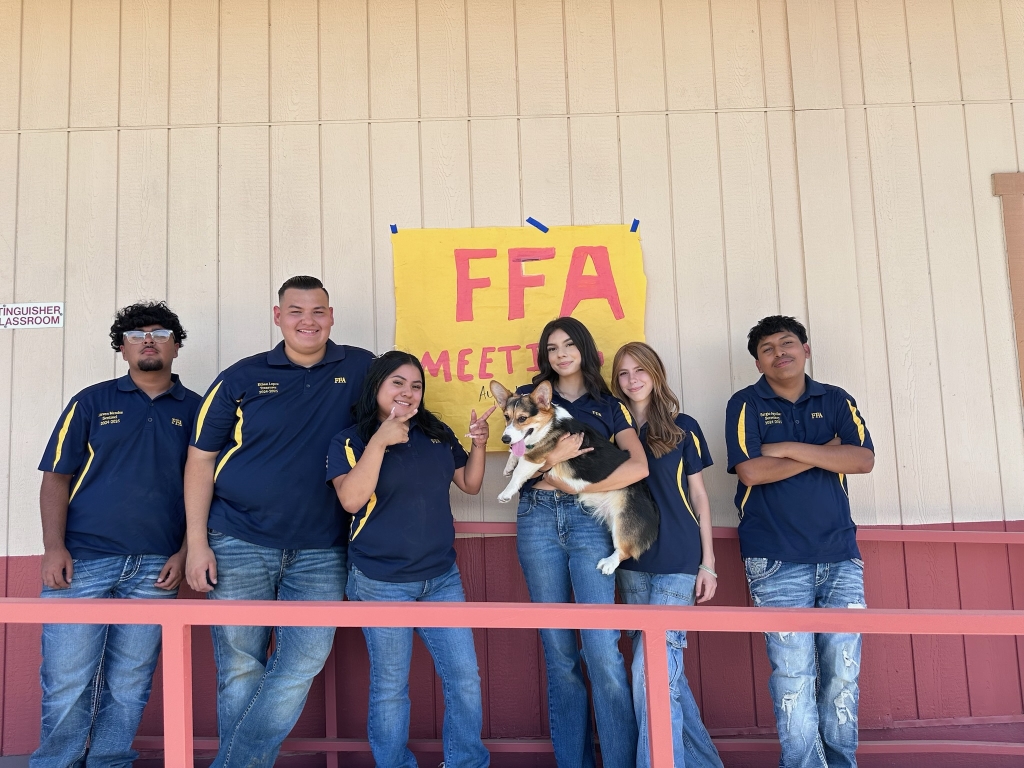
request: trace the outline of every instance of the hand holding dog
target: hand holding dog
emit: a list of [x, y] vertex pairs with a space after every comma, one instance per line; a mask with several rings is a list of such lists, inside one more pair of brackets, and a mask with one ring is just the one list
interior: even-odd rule
[[471, 438], [473, 446], [482, 448], [486, 447], [489, 437], [489, 426], [487, 420], [490, 415], [494, 412], [497, 406], [492, 406], [483, 415], [478, 418], [475, 409], [472, 410], [470, 419], [469, 432], [466, 436]]
[[394, 407], [388, 418], [382, 422], [380, 427], [371, 439], [384, 447], [409, 442], [409, 426], [407, 422], [419, 411], [415, 409], [408, 413], [396, 417]]
[[579, 456], [592, 451], [591, 447], [585, 448], [581, 448], [585, 434], [581, 432], [576, 434], [566, 434], [561, 437], [555, 447], [548, 453], [545, 463], [545, 468], [549, 469], [559, 463], [573, 459]]

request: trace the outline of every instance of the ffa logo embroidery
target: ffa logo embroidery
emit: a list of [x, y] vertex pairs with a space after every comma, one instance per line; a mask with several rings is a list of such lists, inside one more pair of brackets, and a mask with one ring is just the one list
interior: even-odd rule
[[183, 423], [180, 419], [171, 417], [171, 424], [175, 426], [183, 427]]
[[592, 411], [592, 414], [597, 417], [601, 419], [602, 415], [601, 413], [596, 411]]
[[339, 384], [343, 384], [347, 383], [345, 377], [335, 377], [334, 379], [334, 383]]
[[441, 440], [432, 438], [431, 441], [432, 443], [437, 444], [441, 444]]
[[823, 414], [819, 412], [812, 412], [811, 417], [813, 419], [823, 419]]

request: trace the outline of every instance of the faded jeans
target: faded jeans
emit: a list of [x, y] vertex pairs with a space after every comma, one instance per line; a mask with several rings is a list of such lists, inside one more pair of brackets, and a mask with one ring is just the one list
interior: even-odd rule
[[[368, 721], [368, 736], [376, 765], [389, 768], [416, 768], [417, 762], [408, 745], [410, 718], [409, 680], [414, 631], [420, 636], [432, 657], [441, 682], [445, 707], [442, 737], [445, 768], [486, 768], [491, 760], [481, 738], [483, 723], [481, 689], [472, 630], [468, 628], [425, 628], [363, 627], [370, 661], [370, 683]], [[393, 583], [371, 579], [353, 565], [350, 572], [347, 593], [350, 600], [396, 602], [465, 602], [459, 568], [454, 564], [445, 574], [425, 581]]]
[[[611, 554], [614, 548], [607, 528], [578, 504], [576, 495], [544, 490], [531, 490], [521, 494], [517, 515], [517, 550], [532, 602], [567, 603], [574, 596], [577, 603], [614, 604], [615, 577], [597, 570], [597, 561]], [[592, 768], [596, 764], [589, 706], [575, 629], [541, 629], [548, 682], [549, 722], [556, 761], [560, 768]], [[624, 661], [618, 647], [619, 630], [582, 630], [582, 656], [591, 685], [604, 768], [634, 768], [636, 758], [637, 728]]]
[[[211, 626], [218, 681], [218, 718], [219, 752], [211, 768], [272, 766], [285, 737], [289, 734], [302, 711], [313, 678], [321, 671], [333, 645], [336, 627], [279, 627]], [[264, 547], [210, 530], [208, 540], [217, 560], [218, 581], [208, 598], [218, 600], [275, 600], [342, 601], [345, 593], [347, 551], [343, 548], [285, 550]], [[267, 657], [272, 630], [275, 642], [273, 654]]]
[[[674, 764], [675, 768], [722, 768], [723, 764], [702, 721], [700, 712], [684, 673], [684, 649], [686, 645], [686, 631], [675, 630], [667, 633], [669, 682]], [[683, 573], [659, 574], [620, 569], [616, 573], [621, 598], [629, 604], [690, 606], [694, 604], [696, 575]], [[632, 678], [633, 701], [638, 727], [637, 768], [649, 768], [650, 759], [643, 644], [641, 632], [631, 632], [633, 647]]]
[[[782, 754], [780, 768], [851, 768], [855, 766], [858, 735], [859, 674], [861, 657], [861, 637], [859, 633], [765, 633], [768, 658], [772, 667], [769, 687], [773, 701]], [[749, 589], [755, 605], [761, 607], [865, 608], [862, 561], [854, 559], [835, 563], [799, 564], [761, 558], [746, 558], [745, 566]]]
[[[161, 626], [152, 625], [44, 624], [42, 636], [43, 662], [40, 671], [42, 691], [42, 717], [40, 745], [30, 759], [31, 768], [66, 768], [83, 760], [87, 768], [111, 768], [129, 766], [139, 756], [131, 747], [147, 702], [161, 644]], [[71, 587], [63, 589], [42, 588], [42, 598], [124, 598], [167, 599], [176, 597], [177, 590], [163, 590], [154, 585], [167, 557], [162, 555], [118, 556], [75, 561]]]

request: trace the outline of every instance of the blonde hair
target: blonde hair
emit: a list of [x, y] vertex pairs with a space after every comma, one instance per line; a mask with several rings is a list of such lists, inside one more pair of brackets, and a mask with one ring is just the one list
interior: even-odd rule
[[657, 459], [670, 452], [683, 440], [685, 433], [675, 422], [675, 418], [679, 413], [679, 401], [668, 385], [664, 364], [653, 348], [642, 342], [629, 342], [621, 347], [615, 354], [612, 369], [611, 388], [614, 395], [628, 405], [630, 401], [621, 388], [618, 375], [622, 359], [626, 355], [631, 356], [651, 377], [653, 386], [647, 413], [647, 429], [646, 443]]

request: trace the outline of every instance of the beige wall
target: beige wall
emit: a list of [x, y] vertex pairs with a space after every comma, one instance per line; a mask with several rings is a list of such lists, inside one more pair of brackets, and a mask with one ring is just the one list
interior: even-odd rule
[[[914, 524], [1024, 518], [1024, 432], [999, 201], [990, 191], [990, 173], [1019, 170], [1024, 146], [1024, 0], [383, 0], [0, 0], [0, 301], [65, 300], [67, 328], [0, 332], [0, 436], [0, 507], [9, 555], [41, 552], [36, 502], [39, 455], [63, 403], [79, 388], [121, 370], [104, 340], [114, 308], [140, 298], [167, 298], [191, 333], [177, 366], [187, 385], [202, 390], [221, 367], [273, 343], [270, 307], [274, 288], [290, 273], [322, 274], [336, 299], [338, 339], [383, 351], [393, 344], [394, 312], [389, 223], [404, 227], [520, 225], [528, 215], [552, 225], [640, 221], [649, 282], [647, 328], [690, 412], [702, 422], [719, 463], [710, 471], [716, 523], [734, 525], [733, 482], [724, 472], [723, 410], [727, 395], [757, 375], [744, 347], [745, 330], [765, 313], [790, 312], [810, 323], [814, 375], [856, 394], [878, 447], [875, 473], [850, 483], [859, 523]], [[483, 499], [458, 500], [460, 518], [508, 519], [512, 511], [492, 502], [498, 483], [494, 470]]]

